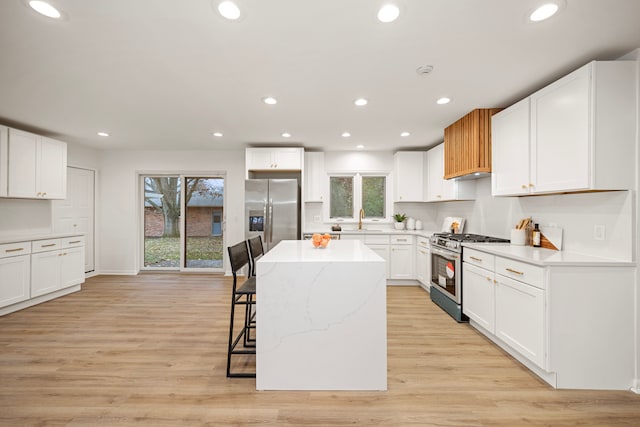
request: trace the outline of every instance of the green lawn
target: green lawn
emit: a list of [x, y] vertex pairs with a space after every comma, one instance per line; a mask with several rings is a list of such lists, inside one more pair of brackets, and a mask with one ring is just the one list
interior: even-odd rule
[[[145, 237], [145, 258], [144, 263], [145, 267], [179, 267], [180, 257], [179, 249], [180, 251], [179, 237]], [[187, 260], [222, 260], [223, 244], [221, 236], [210, 237], [187, 237]]]

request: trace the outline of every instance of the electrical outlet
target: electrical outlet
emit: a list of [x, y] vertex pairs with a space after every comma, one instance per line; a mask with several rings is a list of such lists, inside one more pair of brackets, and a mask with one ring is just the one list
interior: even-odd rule
[[594, 240], [598, 240], [600, 241], [605, 240], [605, 225], [594, 225], [593, 230], [593, 238]]
[[319, 215], [315, 215], [313, 218], [314, 223], [320, 223], [321, 221], [321, 216]]

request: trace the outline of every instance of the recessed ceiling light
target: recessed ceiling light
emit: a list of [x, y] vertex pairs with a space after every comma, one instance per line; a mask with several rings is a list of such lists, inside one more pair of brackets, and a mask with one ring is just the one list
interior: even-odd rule
[[103, 131], [99, 132], [98, 131], [97, 135], [103, 137], [108, 137], [109, 135], [109, 133], [105, 132], [101, 132]]
[[411, 135], [410, 132], [406, 131], [402, 131], [404, 132], [401, 132], [400, 136], [403, 137], [407, 137]]
[[236, 20], [241, 16], [240, 10], [234, 2], [230, 1], [223, 1], [219, 3], [217, 8], [219, 13], [225, 18], [231, 20]]
[[436, 103], [440, 105], [448, 104], [451, 100], [450, 98], [446, 97], [442, 97], [437, 100]]
[[29, 6], [37, 12], [45, 16], [56, 19], [61, 18], [62, 14], [53, 6], [45, 1], [34, 0], [29, 1]]
[[343, 132], [341, 136], [347, 138], [351, 136], [352, 135], [348, 132]]
[[274, 105], [278, 102], [277, 101], [275, 98], [271, 97], [265, 97], [264, 99], [263, 97], [263, 102], [269, 105]]
[[364, 145], [360, 144], [356, 146], [356, 148], [361, 149], [365, 148], [364, 147]]
[[357, 106], [364, 106], [368, 104], [368, 100], [364, 98], [359, 98], [354, 101], [354, 104]]
[[216, 137], [222, 137], [223, 135], [222, 133], [218, 132], [214, 132], [212, 135]]
[[400, 12], [398, 7], [392, 4], [388, 4], [379, 9], [377, 16], [379, 21], [384, 22], [382, 23], [387, 23], [395, 21], [398, 17]]
[[558, 11], [559, 7], [556, 3], [548, 3], [542, 5], [532, 12], [529, 18], [531, 21], [536, 22], [542, 21], [547, 19], [554, 15]]
[[285, 138], [290, 138], [292, 135], [291, 134], [287, 132], [284, 132], [280, 135]]

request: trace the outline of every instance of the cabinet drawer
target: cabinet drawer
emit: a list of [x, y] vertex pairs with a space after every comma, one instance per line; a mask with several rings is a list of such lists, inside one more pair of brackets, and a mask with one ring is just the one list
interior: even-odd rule
[[31, 253], [31, 242], [19, 242], [15, 243], [11, 243], [5, 244], [0, 245], [0, 258], [4, 258], [22, 255], [29, 254]]
[[430, 241], [428, 237], [417, 236], [417, 245], [422, 247], [429, 248], [430, 246]]
[[61, 247], [64, 248], [75, 247], [80, 246], [84, 246], [85, 242], [84, 240], [84, 236], [72, 236], [74, 237], [70, 237], [61, 239]]
[[389, 237], [388, 235], [366, 234], [364, 240], [366, 244], [389, 244]]
[[544, 268], [506, 258], [496, 257], [495, 260], [495, 269], [496, 273], [519, 281], [524, 282], [541, 289], [544, 289]]
[[32, 253], [36, 253], [55, 250], [59, 249], [62, 247], [60, 239], [47, 239], [45, 240], [38, 240], [32, 242]]
[[392, 235], [390, 239], [390, 243], [396, 245], [410, 245], [414, 243], [414, 237], [412, 236], [404, 236]]
[[463, 248], [463, 262], [471, 264], [493, 271], [495, 268], [495, 262], [496, 256], [472, 249], [468, 248]]

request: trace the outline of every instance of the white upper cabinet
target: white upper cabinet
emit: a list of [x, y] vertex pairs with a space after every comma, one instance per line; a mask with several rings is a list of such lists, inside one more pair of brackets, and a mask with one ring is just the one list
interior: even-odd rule
[[528, 194], [530, 190], [530, 155], [530, 100], [527, 98], [492, 116], [492, 192], [493, 196]]
[[64, 199], [66, 195], [66, 182], [67, 148], [65, 143], [31, 133], [9, 128], [7, 141], [4, 148], [0, 148], [0, 153], [6, 149], [6, 166], [0, 163], [0, 173], [4, 176], [0, 180], [4, 185], [6, 181], [6, 192], [0, 192], [1, 196], [20, 198], [55, 199]]
[[439, 201], [462, 200], [471, 200], [475, 198], [475, 181], [471, 180], [444, 179], [444, 144], [439, 144], [426, 152], [426, 158], [427, 182], [425, 194], [425, 201], [432, 202]]
[[594, 61], [535, 93], [528, 98], [493, 116], [492, 125], [493, 174], [492, 181], [493, 195], [508, 195], [539, 194], [572, 191], [633, 189], [635, 172], [634, 165], [635, 123], [637, 118], [635, 100], [635, 63], [631, 61], [616, 61], [598, 62]]
[[425, 162], [424, 158], [425, 152], [396, 152], [394, 155], [394, 181], [395, 185], [394, 198], [394, 202], [420, 202], [424, 201], [424, 194], [425, 180], [424, 170]]
[[246, 171], [257, 170], [301, 170], [303, 161], [303, 149], [296, 147], [269, 147], [267, 148], [247, 148], [245, 153], [246, 157]]
[[305, 160], [304, 165], [304, 177], [305, 181], [304, 188], [305, 189], [304, 198], [304, 202], [322, 202], [323, 200], [327, 177], [324, 167], [324, 152], [305, 152], [304, 156]]

